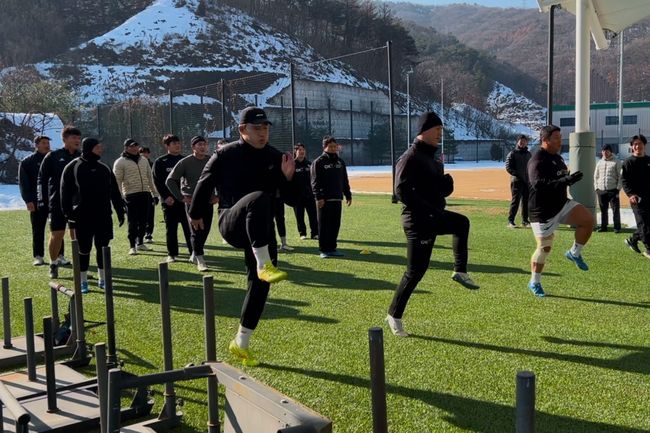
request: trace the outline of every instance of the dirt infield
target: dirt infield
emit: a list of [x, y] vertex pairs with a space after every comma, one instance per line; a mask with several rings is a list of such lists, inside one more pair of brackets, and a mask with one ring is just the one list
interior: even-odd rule
[[[503, 169], [481, 169], [479, 170], [453, 170], [449, 172], [454, 179], [454, 190], [452, 197], [456, 198], [502, 200], [510, 201], [510, 175]], [[356, 192], [385, 193], [390, 193], [392, 189], [391, 184], [391, 174], [360, 174], [350, 176], [350, 182], [352, 190]]]

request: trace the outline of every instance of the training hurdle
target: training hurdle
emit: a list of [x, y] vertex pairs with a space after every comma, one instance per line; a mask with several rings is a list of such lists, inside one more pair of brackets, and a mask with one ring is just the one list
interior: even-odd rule
[[[32, 350], [28, 351], [27, 371], [11, 373], [0, 376], [0, 382], [7, 392], [0, 394], [0, 399], [4, 404], [18, 402], [19, 408], [30, 416], [27, 429], [36, 432], [83, 432], [99, 428], [101, 415], [100, 404], [97, 389], [106, 377], [109, 366], [118, 364], [115, 354], [114, 329], [109, 327], [109, 337], [112, 341], [112, 346], [107, 357], [105, 346], [96, 352], [96, 378], [88, 378], [63, 363], [56, 365], [53, 338], [44, 338], [44, 352], [45, 366], [36, 367]], [[149, 397], [147, 387], [137, 387], [130, 406], [120, 411], [120, 418], [131, 419], [149, 415], [154, 403]], [[111, 299], [106, 306], [109, 325], [113, 323], [112, 276], [110, 269], [110, 249], [106, 246], [102, 252], [108, 272], [106, 276], [107, 298]], [[74, 335], [76, 350], [87, 359], [85, 340], [82, 332]], [[25, 417], [20, 418], [16, 416], [16, 410], [11, 410], [15, 418], [2, 420], [10, 427], [23, 428]], [[43, 335], [53, 335], [53, 317], [45, 317], [43, 321]], [[31, 299], [27, 297], [25, 301], [28, 319], [26, 329], [32, 329]], [[80, 282], [78, 271], [75, 280], [75, 293], [80, 295]], [[81, 330], [82, 316], [76, 315], [77, 328]], [[28, 341], [33, 338], [33, 332], [26, 332]], [[82, 305], [75, 303], [75, 308], [81, 312]], [[126, 377], [133, 377], [128, 372], [121, 372]], [[73, 254], [76, 246], [73, 242]]]
[[[110, 369], [106, 396], [107, 416], [105, 425], [102, 421], [102, 433], [152, 433], [176, 426], [181, 420], [182, 413], [176, 411], [176, 396], [173, 389], [173, 382], [207, 377], [208, 433], [218, 433], [222, 430], [219, 421], [219, 406], [217, 388], [220, 383], [225, 389], [225, 401], [222, 408], [225, 412], [223, 429], [223, 433], [332, 433], [332, 422], [275, 390], [258, 382], [240, 370], [216, 359], [216, 342], [213, 276], [203, 276], [205, 342], [206, 361], [200, 366], [191, 365], [184, 368], [146, 375], [129, 379], [123, 378], [120, 369]], [[146, 386], [165, 383], [165, 403], [159, 418], [120, 428], [118, 415], [120, 390], [136, 386]], [[162, 263], [159, 268], [161, 287], [161, 301], [167, 298], [163, 294], [167, 279], [167, 263]], [[163, 341], [171, 341], [171, 328], [163, 327]], [[165, 366], [171, 366], [171, 352], [168, 359], [165, 355]], [[100, 390], [100, 400], [104, 402], [104, 392]], [[161, 302], [161, 309], [169, 308], [164, 306]]]

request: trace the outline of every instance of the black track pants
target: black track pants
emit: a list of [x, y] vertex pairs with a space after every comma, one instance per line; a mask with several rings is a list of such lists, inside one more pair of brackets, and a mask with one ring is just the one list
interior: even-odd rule
[[189, 253], [192, 253], [190, 226], [187, 217], [184, 204], [180, 202], [176, 201], [170, 206], [169, 206], [163, 202], [162, 207], [166, 231], [166, 242], [168, 255], [175, 257], [179, 255], [178, 234], [178, 225], [180, 224], [182, 228], [187, 248]]
[[148, 209], [151, 199], [151, 194], [145, 192], [126, 195], [126, 200], [128, 223], [128, 237], [131, 248], [143, 243], [146, 228], [148, 213]]
[[315, 237], [318, 233], [318, 224], [316, 207], [316, 203], [314, 197], [308, 197], [306, 198], [302, 198], [294, 207], [294, 212], [296, 219], [298, 232], [300, 236], [307, 236], [307, 229], [305, 224], [304, 215], [306, 211], [308, 217], [310, 229], [310, 237]]
[[342, 203], [339, 199], [335, 201], [326, 201], [323, 207], [317, 209], [319, 234], [319, 250], [322, 252], [334, 252], [337, 248], [337, 240], [340, 228], [342, 208]]

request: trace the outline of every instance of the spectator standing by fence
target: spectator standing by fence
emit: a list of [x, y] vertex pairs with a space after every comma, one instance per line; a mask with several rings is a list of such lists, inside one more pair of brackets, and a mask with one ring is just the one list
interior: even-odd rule
[[318, 239], [318, 222], [317, 217], [316, 204], [311, 185], [311, 176], [310, 171], [312, 163], [306, 158], [306, 150], [303, 144], [298, 143], [294, 146], [295, 172], [294, 178], [298, 186], [300, 193], [294, 208], [298, 231], [300, 236], [303, 240], [307, 239], [307, 229], [304, 218], [306, 212], [308, 217], [311, 239]]
[[511, 176], [511, 180], [510, 184], [511, 190], [511, 200], [508, 218], [508, 228], [516, 228], [515, 218], [521, 202], [522, 218], [522, 226], [525, 227], [529, 226], [528, 209], [529, 190], [527, 165], [531, 157], [531, 153], [528, 149], [528, 138], [524, 135], [519, 135], [516, 146], [507, 156], [505, 164], [506, 170]]
[[621, 229], [619, 192], [622, 187], [622, 178], [621, 174], [622, 166], [621, 162], [613, 154], [611, 145], [604, 145], [601, 151], [602, 157], [597, 164], [594, 173], [594, 186], [597, 194], [601, 215], [601, 223], [598, 232], [606, 232], [608, 229], [608, 212], [610, 205], [612, 209], [614, 232], [619, 233]]
[[326, 136], [322, 140], [323, 152], [311, 165], [311, 174], [312, 190], [317, 203], [319, 249], [321, 258], [330, 258], [344, 256], [337, 249], [337, 240], [340, 229], [343, 197], [345, 197], [347, 205], [351, 205], [352, 199], [345, 162], [338, 155], [339, 147], [334, 137]]
[[38, 206], [38, 175], [41, 164], [46, 155], [50, 152], [50, 138], [45, 136], [38, 136], [34, 137], [35, 152], [20, 162], [19, 167], [19, 185], [21, 196], [30, 215], [30, 219], [32, 234], [32, 251], [34, 260], [32, 265], [39, 266], [44, 265], [44, 248], [45, 230], [48, 214], [47, 209]]
[[166, 149], [167, 153], [156, 159], [153, 166], [153, 176], [155, 187], [160, 195], [166, 233], [166, 245], [168, 255], [166, 261], [169, 263], [175, 262], [179, 254], [178, 235], [178, 225], [180, 224], [183, 232], [188, 252], [191, 256], [193, 252], [191, 242], [191, 233], [184, 203], [176, 199], [166, 186], [166, 182], [167, 178], [176, 164], [185, 157], [181, 153], [181, 143], [179, 138], [172, 134], [168, 134], [163, 137], [163, 143]]
[[157, 193], [154, 185], [151, 168], [148, 161], [139, 154], [139, 144], [134, 140], [129, 138], [124, 141], [124, 151], [121, 157], [115, 161], [113, 169], [118, 185], [126, 202], [128, 223], [129, 255], [135, 255], [140, 251], [147, 251], [151, 250], [144, 243], [149, 206], [153, 197], [157, 197]]
[[[166, 180], [166, 186], [175, 199], [184, 203], [187, 211], [187, 218], [189, 218], [189, 210], [191, 206], [193, 194], [203, 170], [208, 160], [208, 153], [209, 149], [207, 141], [202, 136], [196, 136], [191, 139], [192, 154], [180, 160], [172, 170]], [[213, 193], [209, 199], [210, 206], [204, 207], [203, 222], [203, 227], [197, 228], [191, 226], [191, 240], [193, 253], [189, 260], [197, 265], [197, 269], [202, 272], [208, 270], [204, 255], [204, 246], [211, 228], [213, 217], [213, 205], [217, 203], [216, 195]]]

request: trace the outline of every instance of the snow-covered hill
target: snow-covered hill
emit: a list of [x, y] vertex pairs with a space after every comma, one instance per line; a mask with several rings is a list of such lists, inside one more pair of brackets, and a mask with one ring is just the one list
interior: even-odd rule
[[269, 26], [258, 22], [241, 11], [225, 6], [212, 5], [204, 17], [196, 14], [198, 1], [188, 0], [178, 4], [175, 0], [156, 0], [153, 4], [109, 32], [85, 43], [50, 61], [37, 64], [37, 69], [45, 76], [70, 81], [79, 91], [84, 102], [101, 103], [143, 95], [162, 95], [170, 88], [190, 87], [217, 81], [221, 78], [234, 78], [259, 73], [275, 73], [285, 76], [289, 75], [289, 63], [293, 62], [299, 66], [301, 78], [347, 84], [367, 88], [373, 87], [372, 83], [356, 75], [351, 68], [340, 62], [312, 63], [322, 60], [312, 48]]
[[487, 99], [487, 112], [493, 117], [501, 122], [513, 124], [516, 130], [518, 128], [525, 134], [530, 134], [524, 131], [538, 131], [546, 123], [546, 109], [535, 102], [516, 92], [500, 83], [496, 82], [494, 87]]

